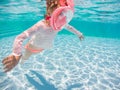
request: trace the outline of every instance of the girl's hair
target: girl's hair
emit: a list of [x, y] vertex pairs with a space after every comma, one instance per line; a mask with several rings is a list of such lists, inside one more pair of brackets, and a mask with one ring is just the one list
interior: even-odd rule
[[57, 8], [59, 2], [58, 1], [60, 0], [47, 0], [47, 9], [52, 9]]
[[[47, 5], [46, 9], [47, 7], [47, 12], [44, 16], [45, 20], [46, 18], [46, 16], [50, 16], [50, 13], [48, 12], [52, 12], [51, 13], [59, 6], [63, 6], [63, 5], [67, 6], [67, 3], [65, 1], [67, 0], [46, 0], [46, 5]], [[64, 2], [65, 2], [65, 3], [64, 4]]]
[[56, 9], [58, 6], [58, 1], [60, 0], [46, 0], [46, 4], [48, 6], [46, 8], [47, 12], [44, 16], [45, 20], [46, 18], [46, 17], [50, 16], [50, 12], [53, 12], [55, 8]]

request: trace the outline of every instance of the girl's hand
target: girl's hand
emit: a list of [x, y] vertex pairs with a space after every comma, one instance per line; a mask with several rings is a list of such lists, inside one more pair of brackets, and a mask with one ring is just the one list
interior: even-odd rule
[[78, 38], [82, 41], [84, 38], [84, 36], [82, 35]]
[[21, 57], [22, 56], [17, 56], [11, 55], [9, 56], [4, 59], [3, 60], [2, 62], [4, 66], [4, 72], [7, 72], [13, 69], [18, 63]]

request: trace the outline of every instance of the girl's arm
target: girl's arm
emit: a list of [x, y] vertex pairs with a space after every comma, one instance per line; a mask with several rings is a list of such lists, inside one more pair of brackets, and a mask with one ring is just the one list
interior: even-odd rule
[[71, 32], [78, 36], [80, 39], [81, 40], [84, 38], [82, 33], [74, 28], [74, 27], [68, 24], [66, 26], [65, 24], [65, 29], [66, 29]]
[[22, 51], [22, 46], [23, 40], [31, 36], [36, 32], [40, 29], [38, 28], [42, 28], [42, 26], [39, 21], [38, 23], [32, 26], [32, 27], [25, 31], [21, 34], [17, 36], [14, 42], [13, 52], [12, 55], [8, 56], [5, 58], [4, 58], [2, 62], [4, 67], [4, 72], [7, 72], [13, 69], [18, 63], [22, 55], [21, 53]]
[[21, 56], [22, 52], [22, 46], [23, 42], [26, 38], [30, 37], [34, 34], [41, 28], [42, 28], [42, 26], [40, 22], [37, 23], [30, 28], [25, 31], [16, 37], [13, 45], [13, 51], [12, 55], [17, 56]]

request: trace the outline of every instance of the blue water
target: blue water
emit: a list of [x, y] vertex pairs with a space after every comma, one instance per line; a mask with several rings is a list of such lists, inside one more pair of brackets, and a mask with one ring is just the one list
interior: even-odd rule
[[[91, 36], [115, 38], [120, 38], [120, 1], [118, 0], [93, 0], [95, 1], [89, 0], [74, 0], [75, 2], [75, 14], [73, 19], [71, 22], [72, 25], [82, 32], [87, 36]], [[26, 0], [19, 2], [19, 0], [10, 0], [12, 1], [6, 0], [1, 0], [0, 3], [0, 38], [1, 38], [5, 36], [9, 36], [13, 35], [18, 34], [25, 30], [31, 26], [44, 17], [45, 11], [45, 0]], [[66, 31], [64, 31], [59, 34], [71, 34]]]
[[[55, 37], [54, 47], [49, 50], [46, 50], [40, 53], [33, 56], [23, 64], [18, 64], [11, 72], [7, 73], [3, 73], [3, 66], [1, 62], [3, 58], [9, 55], [12, 51], [12, 47], [14, 40], [17, 35], [31, 26], [38, 21], [43, 18], [43, 14], [45, 13], [45, 0], [23, 0], [18, 2], [18, 0], [4, 0], [0, 2], [0, 90], [120, 90], [120, 32], [120, 0], [93, 0], [95, 1], [89, 0], [75, 0], [75, 14], [73, 20], [69, 23], [82, 32], [85, 36], [85, 39], [82, 41], [79, 40], [78, 37], [71, 33], [66, 30], [62, 30], [56, 38]], [[25, 40], [24, 44], [27, 42]]]

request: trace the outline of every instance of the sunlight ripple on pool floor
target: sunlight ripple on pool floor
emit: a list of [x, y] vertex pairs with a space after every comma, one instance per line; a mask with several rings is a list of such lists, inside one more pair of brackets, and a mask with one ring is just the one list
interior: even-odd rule
[[[58, 35], [56, 39], [55, 38], [54, 48], [45, 51], [41, 53], [31, 57], [28, 61], [23, 64], [19, 64], [14, 70], [6, 75], [6, 74], [2, 73], [2, 70], [0, 70], [0, 90], [38, 90], [39, 86], [36, 85], [41, 85], [47, 84], [50, 88], [51, 86], [46, 83], [42, 81], [44, 81], [42, 77], [43, 76], [47, 82], [51, 83], [53, 89], [54, 88], [58, 88], [58, 90], [70, 90], [70, 88], [73, 88], [73, 90], [119, 90], [120, 88], [120, 59], [119, 54], [120, 56], [120, 50], [119, 46], [120, 44], [120, 40], [114, 39], [98, 38], [90, 37], [86, 37], [84, 41], [80, 42], [78, 38], [72, 35]], [[15, 37], [6, 38], [8, 37], [1, 39], [0, 41], [2, 44], [0, 48], [0, 60], [2, 60], [5, 56], [9, 55], [12, 49], [11, 46], [12, 48], [13, 41]], [[2, 65], [0, 63], [0, 69], [2, 69]], [[40, 77], [37, 76], [42, 76], [40, 81], [40, 78]], [[32, 82], [30, 81], [34, 81], [34, 84]], [[38, 83], [36, 84], [35, 83], [36, 81]]]

